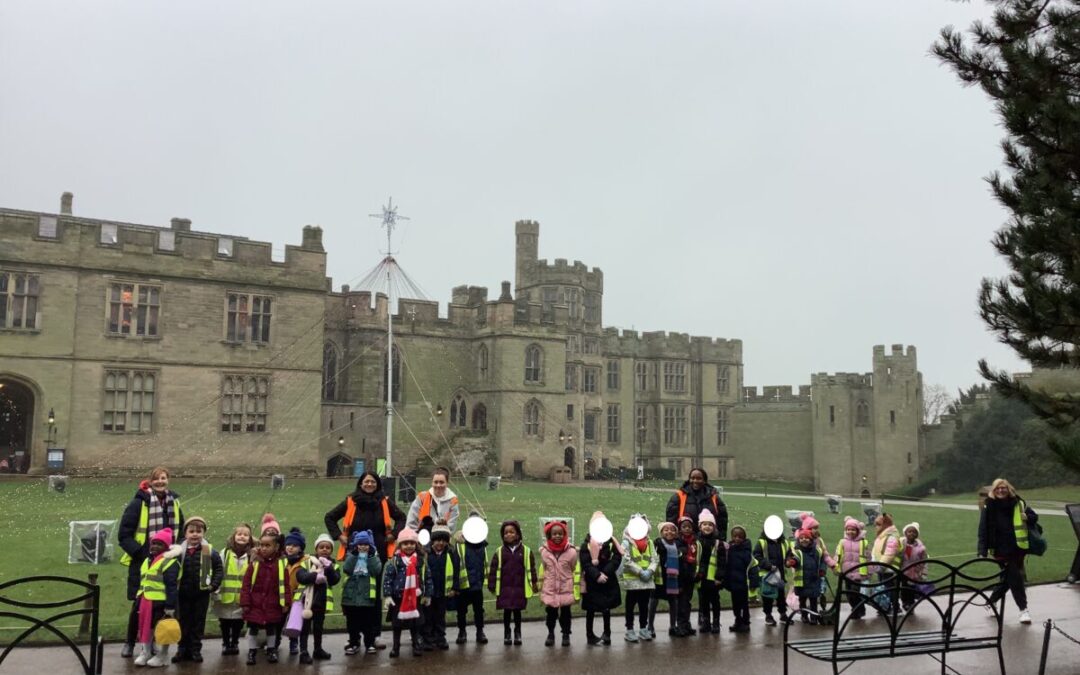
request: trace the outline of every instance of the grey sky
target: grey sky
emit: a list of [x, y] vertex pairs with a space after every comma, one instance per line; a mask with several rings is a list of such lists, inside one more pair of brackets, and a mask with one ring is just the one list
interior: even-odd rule
[[968, 26], [986, 6], [941, 0], [793, 2], [338, 2], [59, 2], [5, 0], [0, 12], [0, 206], [56, 211], [60, 192], [71, 189], [79, 215], [165, 225], [172, 216], [190, 217], [195, 228], [298, 244], [303, 223], [321, 224], [335, 286], [363, 275], [381, 257], [379, 223], [368, 218], [391, 194], [411, 221], [403, 230], [400, 262], [444, 307], [455, 284], [486, 285], [495, 297], [500, 280], [513, 278], [513, 221], [525, 218], [541, 221], [540, 257], [577, 259], [605, 270], [605, 325], [671, 331], [743, 339], [747, 384], [801, 384], [815, 371], [866, 371], [873, 343], [915, 343], [926, 382], [956, 387], [976, 381], [975, 362], [980, 355], [1007, 369], [1026, 369], [985, 331], [975, 312], [979, 278], [1004, 272], [988, 241], [1005, 218], [981, 178], [1000, 165], [1000, 128], [982, 92], [965, 88], [927, 52], [942, 25]]

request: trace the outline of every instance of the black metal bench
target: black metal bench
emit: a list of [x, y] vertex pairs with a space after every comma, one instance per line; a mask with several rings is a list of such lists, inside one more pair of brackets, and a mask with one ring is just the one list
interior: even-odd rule
[[[826, 637], [789, 640], [789, 625], [784, 625], [784, 673], [789, 673], [789, 651], [832, 664], [834, 674], [840, 674], [856, 661], [922, 655], [930, 656], [941, 664], [941, 673], [956, 670], [946, 664], [946, 653], [972, 650], [997, 649], [1000, 672], [1004, 675], [1005, 669], [1002, 647], [1002, 624], [1005, 596], [992, 603], [990, 597], [996, 587], [1005, 583], [1003, 566], [992, 559], [974, 559], [957, 566], [938, 560], [927, 560], [928, 581], [935, 586], [932, 592], [922, 593], [912, 589], [914, 603], [908, 612], [900, 609], [899, 593], [904, 567], [876, 565], [880, 581], [850, 581], [841, 573], [831, 608], [827, 606], [821, 611], [834, 613], [831, 635]], [[868, 611], [864, 621], [853, 620], [849, 612], [841, 611], [851, 601], [865, 605]]]

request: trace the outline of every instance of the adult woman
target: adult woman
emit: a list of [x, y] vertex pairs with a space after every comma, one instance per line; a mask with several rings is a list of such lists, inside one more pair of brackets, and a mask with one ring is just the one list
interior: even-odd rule
[[[325, 514], [324, 522], [328, 533], [343, 544], [339, 547], [338, 558], [343, 559], [344, 551], [352, 532], [371, 530], [375, 544], [375, 549], [384, 563], [393, 552], [393, 544], [397, 535], [405, 526], [406, 518], [395, 502], [384, 494], [380, 478], [373, 472], [367, 471], [358, 480], [356, 490]], [[341, 527], [337, 521], [342, 521]]]
[[[871, 561], [885, 565], [893, 565], [898, 567], [902, 553], [901, 537], [891, 515], [887, 513], [882, 513], [875, 519], [876, 535], [871, 551]], [[890, 569], [874, 565], [870, 567], [871, 571], [875, 576], [876, 582], [888, 590], [888, 603], [893, 606], [898, 600], [899, 580], [898, 575]], [[883, 595], [875, 595], [876, 603], [879, 613], [885, 613], [886, 609]]]
[[1005, 565], [1005, 584], [996, 588], [990, 598], [990, 604], [996, 603], [1009, 590], [1020, 611], [1019, 622], [1028, 625], [1031, 621], [1027, 606], [1027, 600], [1024, 582], [1024, 563], [1028, 548], [1028, 528], [1036, 525], [1038, 516], [1016, 492], [1012, 485], [1002, 477], [993, 481], [985, 506], [980, 515], [978, 535], [978, 556], [983, 557], [991, 556]]
[[152, 470], [148, 479], [141, 481], [138, 489], [122, 514], [118, 530], [118, 542], [124, 552], [121, 563], [128, 566], [127, 597], [133, 603], [129, 616], [125, 643], [121, 653], [123, 658], [132, 657], [138, 626], [138, 603], [136, 597], [140, 584], [141, 567], [149, 552], [149, 542], [156, 533], [167, 528], [180, 533], [184, 532], [184, 519], [178, 495], [169, 489], [169, 471], [163, 467], [157, 467]]
[[430, 529], [439, 520], [443, 520], [451, 531], [454, 531], [459, 515], [459, 509], [458, 498], [448, 486], [449, 476], [449, 470], [443, 467], [437, 467], [433, 473], [430, 489], [420, 492], [410, 506], [407, 519], [407, 527], [417, 531], [421, 529]]
[[708, 483], [708, 476], [704, 469], [697, 467], [690, 469], [688, 478], [669, 500], [666, 511], [666, 521], [677, 524], [682, 517], [687, 516], [697, 522], [698, 516], [703, 510], [710, 510], [715, 517], [717, 530], [722, 538], [726, 538], [728, 523], [728, 516], [726, 506], [715, 488]]

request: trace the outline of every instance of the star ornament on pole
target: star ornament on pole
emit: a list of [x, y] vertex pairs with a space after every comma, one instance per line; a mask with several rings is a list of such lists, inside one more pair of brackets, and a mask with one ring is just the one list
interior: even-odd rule
[[409, 220], [409, 218], [398, 214], [397, 211], [398, 207], [394, 206], [392, 202], [392, 197], [389, 197], [387, 205], [382, 207], [382, 212], [375, 214], [369, 214], [369, 217], [381, 219], [381, 226], [386, 228], [388, 247], [386, 252], [388, 256], [392, 254], [390, 246], [391, 237], [393, 230], [397, 225], [397, 220]]

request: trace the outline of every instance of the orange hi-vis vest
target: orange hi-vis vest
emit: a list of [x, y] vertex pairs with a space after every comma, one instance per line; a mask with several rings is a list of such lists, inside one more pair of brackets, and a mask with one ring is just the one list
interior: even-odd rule
[[[433, 501], [433, 497], [429, 489], [420, 493], [420, 506], [418, 516], [418, 520], [421, 521], [430, 515], [431, 507]], [[451, 498], [451, 505], [457, 505], [458, 501], [457, 496]]]
[[[679, 510], [678, 519], [682, 519], [685, 514], [685, 509], [687, 494], [681, 489], [678, 490], [679, 504]], [[719, 512], [718, 502], [718, 498], [716, 494], [713, 494], [710, 498], [715, 509]]]
[[[351, 530], [350, 525], [355, 517], [356, 509], [356, 504], [352, 497], [348, 497], [346, 501], [347, 505], [346, 513], [343, 520], [344, 527], [342, 529], [347, 538], [351, 536]], [[391, 517], [387, 499], [384, 495], [381, 501], [385, 530], [387, 537], [393, 534], [394, 521]], [[336, 559], [340, 561], [345, 558], [346, 548], [344, 544], [339, 543]], [[387, 542], [387, 556], [389, 560], [394, 554], [396, 547], [393, 542]]]

